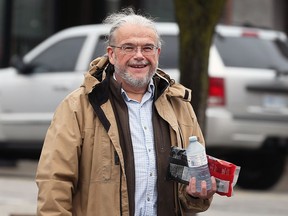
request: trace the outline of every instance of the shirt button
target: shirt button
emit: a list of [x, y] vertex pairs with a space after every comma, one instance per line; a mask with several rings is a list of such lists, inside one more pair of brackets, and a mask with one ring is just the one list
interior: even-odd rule
[[149, 196], [147, 199], [148, 203], [150, 200]]
[[154, 175], [152, 173], [152, 172], [150, 172], [150, 176]]
[[144, 130], [147, 130], [147, 128], [148, 127], [144, 126]]

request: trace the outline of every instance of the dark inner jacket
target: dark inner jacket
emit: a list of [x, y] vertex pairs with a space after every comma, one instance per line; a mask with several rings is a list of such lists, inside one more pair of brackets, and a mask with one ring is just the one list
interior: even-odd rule
[[[89, 100], [94, 110], [108, 132], [110, 124], [101, 109], [101, 105], [109, 99], [110, 100], [115, 114], [119, 132], [120, 142], [124, 158], [126, 176], [127, 180], [129, 207], [130, 215], [134, 216], [135, 208], [135, 203], [134, 199], [135, 195], [135, 176], [134, 157], [129, 123], [129, 119], [127, 106], [121, 95], [121, 87], [112, 76], [114, 69], [112, 65], [108, 65], [106, 69], [106, 78], [102, 81], [102, 71], [96, 72], [95, 75], [98, 80], [103, 82], [95, 86], [95, 87], [89, 95]], [[171, 144], [170, 143], [169, 125], [158, 114], [153, 103], [153, 113], [152, 117], [154, 134], [154, 141], [156, 153], [157, 179], [157, 190], [158, 194], [157, 205], [157, 216], [164, 216], [175, 215], [177, 211], [175, 204], [175, 184], [171, 181], [166, 180], [167, 169], [169, 162], [168, 158], [169, 158]], [[158, 98], [165, 89], [169, 85], [166, 81], [162, 80], [158, 77], [154, 76], [153, 79], [155, 86], [154, 102]], [[118, 157], [115, 150], [115, 157]]]

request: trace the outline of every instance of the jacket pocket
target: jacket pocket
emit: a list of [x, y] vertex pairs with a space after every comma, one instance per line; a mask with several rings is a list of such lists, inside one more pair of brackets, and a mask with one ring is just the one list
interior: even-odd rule
[[104, 128], [99, 126], [98, 130], [100, 130], [94, 134], [99, 134], [99, 136], [95, 136], [94, 138], [93, 155], [92, 159], [91, 176], [91, 182], [96, 182], [94, 181], [101, 182], [111, 182], [109, 181], [115, 182], [115, 181], [119, 182], [120, 180], [120, 166], [118, 162], [117, 161], [117, 156], [119, 155], [115, 155], [115, 150]]

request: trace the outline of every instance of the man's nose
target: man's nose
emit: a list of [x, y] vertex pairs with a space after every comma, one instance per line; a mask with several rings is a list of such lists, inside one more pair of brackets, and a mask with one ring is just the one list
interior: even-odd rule
[[139, 55], [143, 57], [144, 55], [143, 56], [143, 51], [142, 47], [136, 47], [135, 52], [134, 50], [135, 54], [135, 55], [139, 56]]

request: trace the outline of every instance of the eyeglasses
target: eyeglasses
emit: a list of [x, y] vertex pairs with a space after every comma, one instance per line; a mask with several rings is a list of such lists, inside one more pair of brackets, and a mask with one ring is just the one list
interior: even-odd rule
[[139, 46], [135, 45], [131, 44], [125, 44], [121, 46], [109, 45], [114, 48], [119, 48], [125, 54], [129, 55], [133, 55], [137, 53], [138, 49], [138, 47], [140, 47], [140, 50], [143, 55], [153, 55], [155, 54], [158, 47], [153, 45], [149, 45]]

